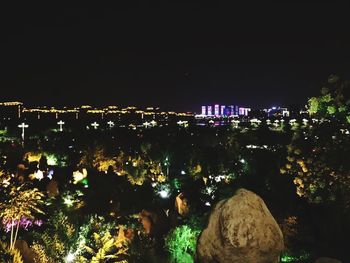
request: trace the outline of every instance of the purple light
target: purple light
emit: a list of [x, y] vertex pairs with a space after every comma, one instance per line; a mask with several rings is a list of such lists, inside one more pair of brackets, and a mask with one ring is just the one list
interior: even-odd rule
[[206, 106], [202, 106], [201, 110], [201, 114], [204, 115], [206, 115]]
[[222, 105], [221, 106], [220, 110], [220, 114], [221, 116], [225, 115], [225, 110], [226, 106]]
[[207, 109], [208, 110], [207, 115], [211, 116], [212, 114], [212, 106], [208, 106]]
[[[43, 223], [43, 221], [39, 219], [32, 219], [34, 220], [24, 217], [22, 217], [20, 221], [20, 227], [28, 231], [28, 228], [33, 226], [34, 225], [35, 225], [40, 227]], [[18, 222], [18, 220], [15, 220], [13, 221], [9, 219], [5, 219], [5, 217], [2, 222], [5, 232], [7, 233], [11, 231], [11, 226], [16, 227]]]

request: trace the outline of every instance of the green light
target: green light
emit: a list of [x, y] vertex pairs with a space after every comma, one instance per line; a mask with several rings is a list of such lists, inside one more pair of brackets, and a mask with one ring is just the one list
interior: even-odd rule
[[302, 253], [304, 254], [299, 254], [298, 256], [294, 255], [295, 256], [285, 253], [283, 254], [280, 259], [280, 262], [285, 263], [292, 262], [296, 263], [297, 262], [303, 262], [309, 258], [310, 256], [310, 254], [305, 252]]
[[86, 178], [81, 181], [81, 182], [84, 186], [88, 186], [88, 179]]
[[288, 255], [283, 255], [281, 258], [281, 262], [292, 262], [296, 260], [297, 259], [293, 257]]

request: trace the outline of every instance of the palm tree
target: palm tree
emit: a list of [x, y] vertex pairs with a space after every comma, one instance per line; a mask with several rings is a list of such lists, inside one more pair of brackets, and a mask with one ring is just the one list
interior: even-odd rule
[[43, 213], [39, 206], [43, 203], [42, 198], [45, 195], [35, 188], [33, 189], [24, 189], [25, 184], [20, 185], [22, 186], [17, 187], [13, 187], [10, 191], [8, 195], [8, 199], [4, 202], [0, 204], [0, 216], [6, 224], [10, 224], [11, 228], [10, 246], [9, 249], [13, 250], [16, 241], [21, 220], [24, 218], [34, 219], [34, 213]]

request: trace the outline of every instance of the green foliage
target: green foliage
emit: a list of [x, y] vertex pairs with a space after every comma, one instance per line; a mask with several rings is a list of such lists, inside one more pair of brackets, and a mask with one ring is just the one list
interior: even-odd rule
[[33, 236], [36, 241], [38, 246], [42, 246], [45, 252], [48, 257], [53, 259], [57, 262], [65, 256], [69, 252], [70, 246], [72, 246], [74, 241], [74, 237], [76, 230], [73, 224], [69, 222], [68, 217], [60, 211], [55, 213], [49, 220], [44, 231], [40, 233], [34, 233]]
[[80, 256], [80, 262], [87, 262], [96, 263], [100, 262], [123, 263], [127, 263], [126, 256], [127, 258], [128, 244], [124, 234], [124, 229], [120, 226], [118, 236], [113, 237], [110, 232], [106, 232], [102, 235], [95, 233], [93, 235], [92, 242], [92, 246], [85, 246], [84, 249], [85, 251], [84, 256]]
[[290, 175], [294, 178], [294, 183], [297, 188], [297, 194], [308, 199], [312, 203], [325, 203], [337, 201], [340, 205], [340, 202], [348, 202], [350, 195], [350, 168], [348, 158], [350, 151], [350, 139], [347, 134], [343, 134], [336, 128], [331, 125], [320, 125], [308, 131], [303, 131], [293, 138], [292, 142], [288, 149], [287, 163], [281, 171]]
[[5, 244], [0, 241], [0, 263], [23, 263], [23, 260], [19, 251], [15, 249], [11, 249]]
[[312, 114], [316, 114], [319, 110], [319, 101], [316, 97], [311, 97], [313, 98], [309, 99], [308, 105], [309, 103], [309, 113]]
[[321, 96], [310, 98], [308, 104], [308, 109], [310, 114], [320, 118], [337, 118], [338, 120], [343, 122], [347, 120], [347, 116], [349, 115], [349, 83], [340, 79], [339, 76], [331, 75], [328, 80], [327, 86], [322, 88], [321, 92]]
[[348, 132], [350, 120], [349, 116], [349, 86], [347, 82], [341, 80], [338, 76], [331, 75], [328, 80], [327, 86], [321, 89], [321, 96], [309, 99], [309, 113], [323, 119], [328, 119], [327, 122], [322, 121], [318, 124], [303, 130], [296, 130], [291, 143], [288, 147], [288, 151], [287, 164], [280, 171], [289, 174], [294, 177], [294, 183], [297, 188], [297, 194], [306, 198], [313, 203], [325, 203], [337, 201], [348, 206], [350, 198], [350, 168], [348, 160], [350, 144]]
[[34, 243], [31, 247], [32, 252], [33, 250], [34, 256], [34, 262], [37, 263], [54, 263], [54, 261], [50, 258], [47, 255], [45, 250], [43, 246], [38, 244], [39, 243]]
[[34, 219], [34, 214], [39, 213], [44, 213], [41, 209], [41, 205], [43, 204], [43, 200], [44, 194], [39, 191], [38, 189], [34, 188], [33, 189], [29, 188], [27, 184], [22, 184], [19, 186], [6, 186], [6, 198], [0, 204], [0, 217], [2, 221], [8, 223], [6, 224], [11, 224], [10, 239], [10, 249], [14, 249], [14, 246], [16, 242], [20, 224], [20, 220], [24, 217], [31, 219]]
[[173, 262], [182, 262], [187, 263], [194, 262], [194, 258], [196, 250], [197, 241], [198, 237], [202, 230], [195, 226], [183, 225], [177, 227], [171, 231], [168, 235], [165, 240], [165, 248], [170, 252], [171, 258]]
[[334, 106], [328, 106], [327, 109], [327, 113], [330, 115], [334, 115], [337, 111], [336, 107]]

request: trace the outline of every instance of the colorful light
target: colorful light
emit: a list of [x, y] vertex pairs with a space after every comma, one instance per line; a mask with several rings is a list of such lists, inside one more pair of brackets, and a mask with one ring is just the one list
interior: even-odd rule
[[220, 105], [216, 104], [214, 106], [214, 114], [215, 116], [219, 116], [220, 114]]

